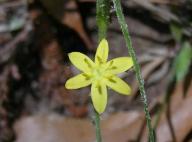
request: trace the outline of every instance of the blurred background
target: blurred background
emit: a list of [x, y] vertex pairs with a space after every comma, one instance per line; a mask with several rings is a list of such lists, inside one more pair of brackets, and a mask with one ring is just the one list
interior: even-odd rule
[[[94, 56], [97, 46], [96, 4], [96, 0], [0, 0], [0, 142], [95, 142], [95, 132], [92, 120], [93, 116], [93, 110], [89, 95], [90, 87], [78, 90], [66, 90], [64, 86], [67, 79], [79, 73], [77, 69], [71, 65], [68, 59], [67, 54], [73, 51], [79, 51], [84, 53], [91, 57]], [[157, 142], [192, 142], [192, 42], [192, 0], [123, 0], [122, 5], [138, 60], [142, 70], [142, 75], [145, 81], [145, 86]], [[142, 100], [139, 94], [138, 86], [133, 68], [132, 70], [119, 75], [130, 84], [132, 91], [132, 95], [127, 97], [119, 95], [118, 93], [108, 90], [109, 99], [106, 111], [101, 116], [102, 133], [104, 142], [147, 142], [147, 133]], [[111, 2], [110, 19], [110, 23], [107, 35], [110, 47], [109, 59], [121, 56], [127, 56], [128, 52], [118, 23], [112, 3]]]

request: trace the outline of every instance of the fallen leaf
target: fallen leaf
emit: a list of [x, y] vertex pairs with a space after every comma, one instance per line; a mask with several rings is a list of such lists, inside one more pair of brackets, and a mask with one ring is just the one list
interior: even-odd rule
[[[192, 121], [191, 123], [192, 113], [191, 107], [192, 97], [192, 82], [187, 93], [186, 97], [183, 97], [183, 84], [182, 80], [181, 82], [177, 84], [175, 88], [173, 93], [169, 95], [171, 95], [170, 101], [166, 108], [164, 109], [159, 121], [158, 126], [156, 130], [156, 134], [157, 142], [161, 142], [178, 141], [178, 142], [183, 141], [187, 134], [191, 131], [192, 127]], [[147, 140], [146, 133], [146, 129], [145, 132], [143, 134], [142, 141], [146, 141]], [[162, 99], [163, 96], [162, 95], [159, 99], [163, 100]], [[153, 123], [155, 119], [154, 118], [156, 117], [153, 117]], [[173, 137], [174, 135], [175, 139], [174, 141]]]
[[[16, 133], [17, 138], [16, 142], [35, 142], [33, 141], [40, 142], [51, 142], [55, 141], [60, 142], [91, 142], [95, 140], [95, 133], [94, 126], [91, 124], [91, 120], [85, 119], [80, 119], [68, 118], [57, 115], [51, 114], [45, 115], [39, 115], [23, 118], [16, 122], [14, 129]], [[143, 116], [138, 112], [129, 112], [127, 113], [121, 112], [119, 113], [113, 114], [105, 118], [101, 121], [103, 140], [106, 142], [115, 142], [119, 141], [123, 142], [127, 142], [127, 140], [134, 139], [137, 137], [138, 133], [143, 122]]]
[[[180, 106], [175, 113], [171, 114], [171, 122], [173, 126], [174, 135], [176, 139], [176, 141], [180, 142], [183, 141], [187, 134], [191, 131], [192, 127], [192, 120], [191, 122], [192, 114], [191, 104], [192, 100], [192, 95], [186, 99]], [[163, 121], [159, 126], [156, 132], [157, 136], [157, 141], [160, 142], [173, 141], [172, 135], [170, 131], [169, 125], [167, 121]], [[192, 94], [192, 91], [191, 92]]]
[[93, 50], [93, 47], [91, 42], [90, 39], [85, 31], [80, 13], [79, 13], [77, 4], [76, 3], [74, 0], [70, 0], [66, 3], [65, 8], [66, 9], [71, 9], [74, 11], [65, 11], [62, 19], [63, 24], [65, 24], [76, 31], [80, 36], [83, 40], [88, 48], [91, 50]]

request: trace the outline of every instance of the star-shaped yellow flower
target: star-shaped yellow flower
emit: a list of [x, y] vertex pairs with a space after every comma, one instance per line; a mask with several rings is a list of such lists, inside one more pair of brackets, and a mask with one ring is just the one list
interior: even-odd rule
[[123, 80], [116, 76], [116, 74], [123, 72], [127, 70], [133, 66], [132, 58], [128, 57], [121, 57], [107, 61], [109, 49], [108, 47], [108, 43], [106, 39], [103, 39], [100, 43], [97, 49], [95, 57], [95, 63], [88, 57], [85, 55], [79, 52], [75, 52], [69, 53], [69, 58], [70, 60], [82, 73], [70, 79], [66, 82], [65, 87], [68, 89], [78, 89], [84, 87], [85, 87], [91, 84], [91, 96], [94, 107], [96, 111], [100, 114], [104, 112], [107, 102], [107, 86], [113, 89], [119, 93], [121, 94], [128, 95], [130, 94], [131, 90], [129, 86]]

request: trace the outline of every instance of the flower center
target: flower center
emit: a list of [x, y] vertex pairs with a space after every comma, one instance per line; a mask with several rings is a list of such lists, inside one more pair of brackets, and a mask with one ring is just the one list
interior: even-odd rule
[[101, 80], [103, 77], [105, 71], [104, 71], [102, 67], [98, 68], [97, 68], [93, 70], [93, 79], [96, 80]]

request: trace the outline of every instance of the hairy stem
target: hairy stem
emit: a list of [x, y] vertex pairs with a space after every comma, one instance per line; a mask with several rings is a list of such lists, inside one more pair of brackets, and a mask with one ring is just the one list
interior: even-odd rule
[[109, 0], [97, 0], [96, 3], [96, 18], [98, 29], [98, 39], [99, 41], [103, 39], [104, 38], [106, 38], [106, 35], [109, 22], [109, 15], [110, 5]]
[[101, 132], [100, 125], [100, 116], [94, 109], [95, 116], [94, 121], [96, 133], [96, 142], [102, 142]]
[[[109, 22], [108, 23], [109, 19], [109, 13], [110, 5], [109, 0], [97, 0], [96, 3], [96, 18], [98, 29], [98, 42], [102, 40], [104, 38], [106, 38], [107, 29]], [[101, 132], [100, 125], [100, 117], [99, 113], [98, 113], [94, 110], [95, 114], [94, 112], [95, 116], [94, 118], [96, 133], [96, 141], [98, 142], [102, 142]]]
[[129, 54], [132, 58], [136, 75], [139, 85], [140, 92], [142, 99], [142, 100], [144, 104], [144, 109], [147, 123], [149, 134], [149, 140], [150, 142], [154, 142], [155, 140], [153, 130], [151, 124], [151, 119], [150, 114], [148, 108], [147, 99], [144, 86], [144, 81], [142, 77], [140, 67], [137, 60], [134, 49], [133, 49], [131, 40], [128, 29], [128, 25], [126, 23], [122, 10], [120, 0], [113, 0], [114, 5], [119, 24], [120, 24], [122, 32], [124, 36], [127, 48], [128, 48]]

